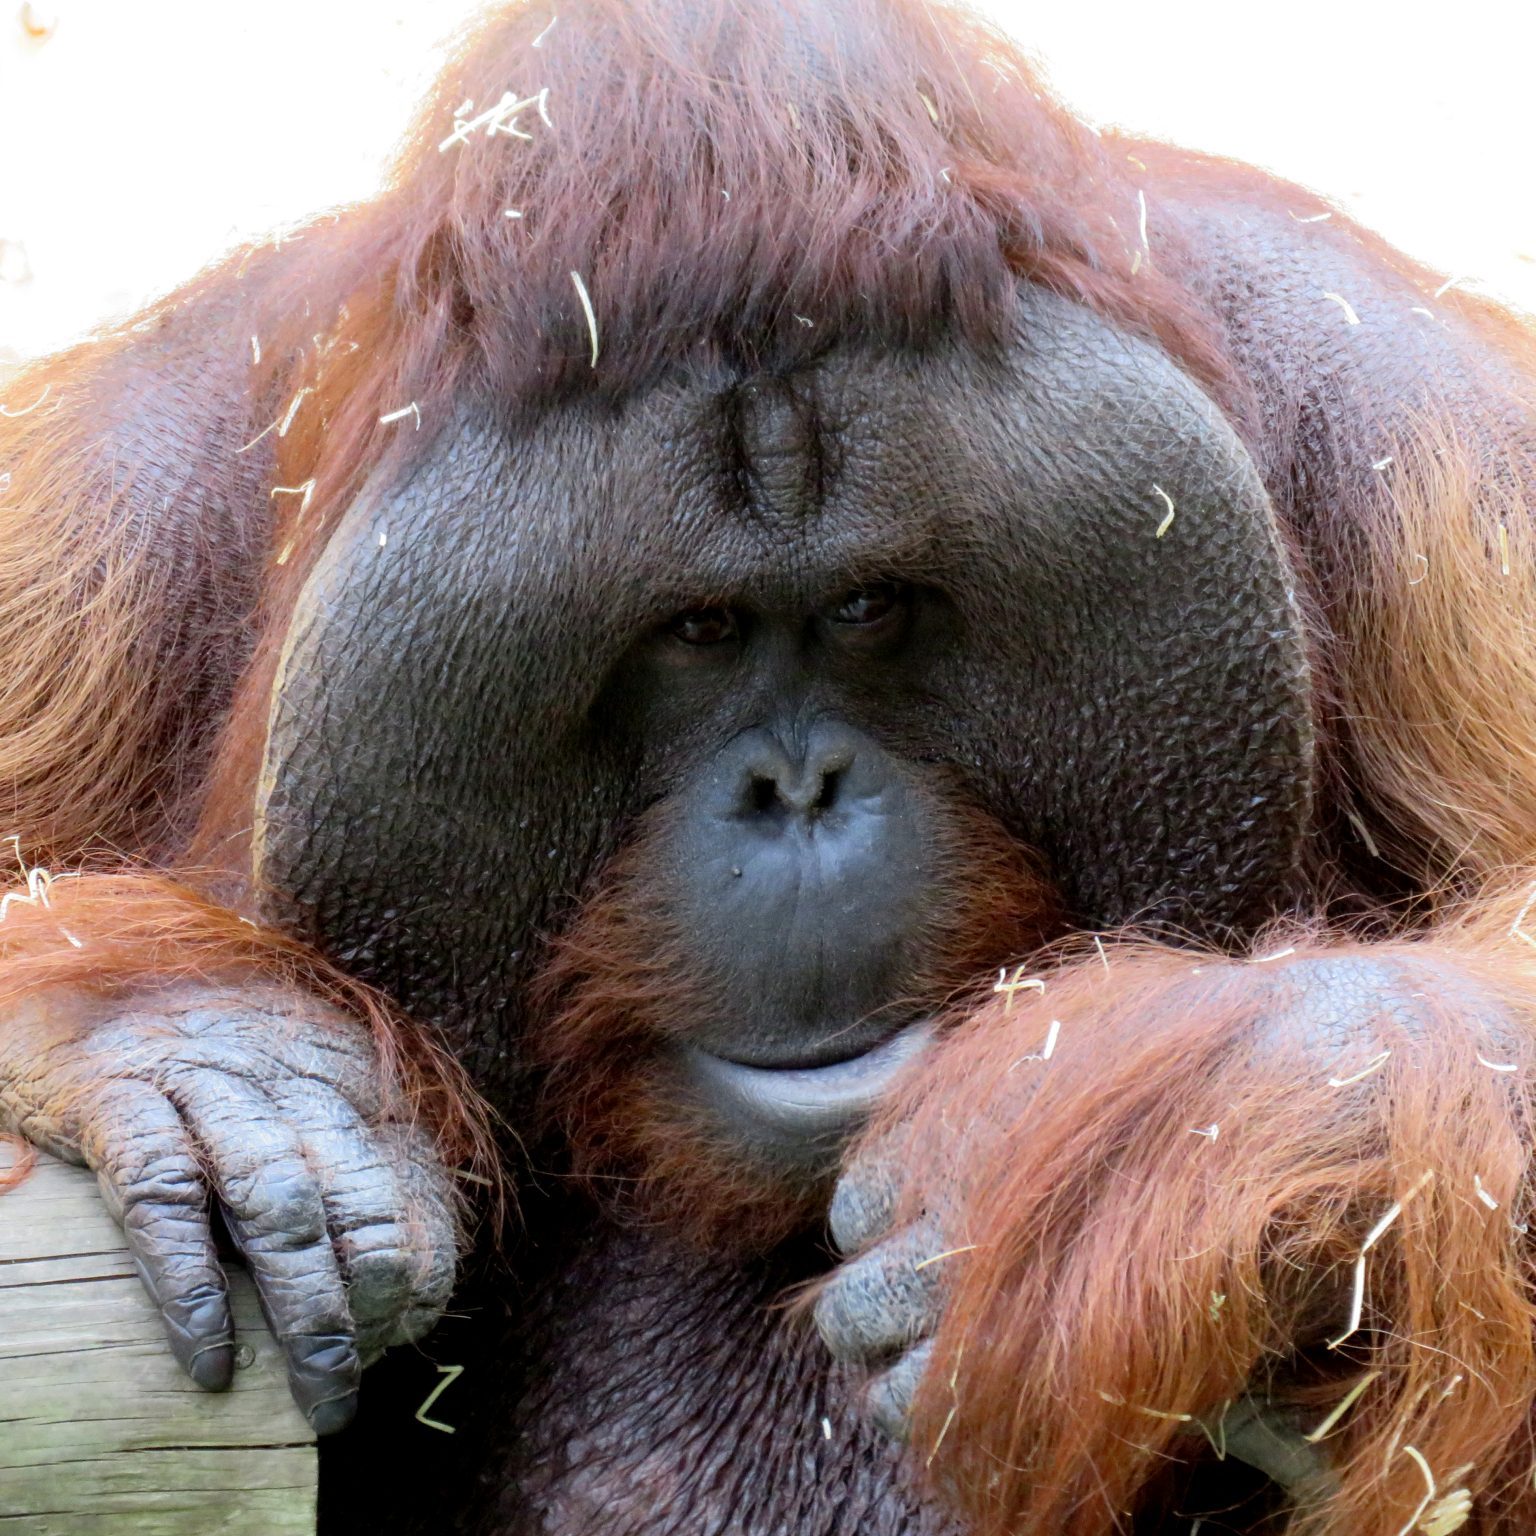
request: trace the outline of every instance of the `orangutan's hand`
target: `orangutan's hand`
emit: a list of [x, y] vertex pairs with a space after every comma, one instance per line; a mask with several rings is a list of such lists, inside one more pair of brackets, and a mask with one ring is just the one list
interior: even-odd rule
[[[1407, 945], [1237, 962], [1148, 950], [1062, 970], [1010, 1012], [992, 1005], [941, 1043], [850, 1159], [831, 1203], [831, 1235], [846, 1259], [820, 1292], [815, 1321], [834, 1356], [866, 1369], [868, 1411], [887, 1431], [959, 1460], [956, 1483], [1000, 1492], [1014, 1529], [1059, 1529], [1107, 1465], [1126, 1468], [1127, 1485], [1101, 1492], [1110, 1509], [1132, 1508], [1140, 1477], [1169, 1455], [1191, 1460], [1205, 1449], [1199, 1429], [1309, 1502], [1346, 1483], [1375, 1425], [1398, 1422], [1379, 1403], [1314, 1445], [1301, 1437], [1362, 1378], [1380, 1395], [1435, 1379], [1442, 1354], [1462, 1370], [1414, 1445], [1441, 1434], [1440, 1459], [1456, 1467], [1484, 1440], [1503, 1399], [1480, 1399], [1473, 1366], [1493, 1376], [1518, 1343], [1507, 1320], [1525, 1315], [1518, 1196], [1531, 1148], [1522, 1084], [1536, 1065], [1536, 1042], [1511, 1010], [1497, 969]], [[1440, 1317], [1432, 1351], [1418, 1344], [1428, 1316]], [[1446, 1275], [1456, 1275], [1456, 1306], [1445, 1313]], [[1147, 1448], [1142, 1462], [1122, 1455], [1127, 1442]]]
[[225, 1279], [215, 1249], [215, 1211], [251, 1272], [269, 1325], [284, 1349], [294, 1397], [319, 1434], [341, 1428], [354, 1413], [361, 1369], [387, 1347], [425, 1334], [447, 1303], [457, 1250], [450, 1184], [424, 1132], [390, 1116], [390, 1094], [368, 1034], [358, 1023], [307, 999], [267, 992], [184, 986], [117, 1004], [99, 1021], [67, 1041], [36, 1004], [0, 1032], [0, 1119], [40, 1146], [93, 1169], [161, 1316], [175, 1357], [199, 1386], [220, 1391], [232, 1382], [234, 1340]]

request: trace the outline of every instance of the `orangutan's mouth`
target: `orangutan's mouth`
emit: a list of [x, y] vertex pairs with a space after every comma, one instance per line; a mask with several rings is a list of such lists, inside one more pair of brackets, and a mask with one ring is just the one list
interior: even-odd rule
[[733, 1126], [744, 1127], [763, 1150], [794, 1161], [817, 1162], [836, 1149], [864, 1121], [905, 1069], [925, 1050], [934, 1035], [932, 1023], [925, 1021], [910, 1025], [872, 1049], [848, 1059], [821, 1066], [770, 1068], [730, 1061], [690, 1046], [684, 1052], [686, 1067], [695, 1088], [709, 1109]]

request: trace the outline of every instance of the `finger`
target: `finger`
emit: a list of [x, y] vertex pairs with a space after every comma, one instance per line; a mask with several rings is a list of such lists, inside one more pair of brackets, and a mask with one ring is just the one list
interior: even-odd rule
[[459, 1238], [457, 1197], [450, 1173], [440, 1161], [431, 1139], [415, 1127], [393, 1126], [380, 1133], [389, 1137], [406, 1192], [407, 1229], [412, 1233], [417, 1262], [413, 1272], [411, 1304], [399, 1320], [391, 1344], [413, 1341], [425, 1335], [438, 1321], [451, 1298], [457, 1276]]
[[845, 1361], [870, 1364], [891, 1360], [917, 1343], [938, 1324], [943, 1292], [942, 1249], [934, 1224], [925, 1222], [899, 1232], [838, 1271], [823, 1289], [815, 1307], [815, 1324], [833, 1356]]
[[295, 1129], [282, 1119], [272, 1102], [250, 1083], [201, 1069], [179, 1069], [167, 1074], [163, 1087], [187, 1122], [209, 1165], [210, 1177], [224, 1207], [229, 1233], [249, 1266], [268, 1325], [284, 1350], [291, 1390], [318, 1435], [344, 1427], [355, 1411], [361, 1367], [337, 1256], [330, 1239], [319, 1183], [304, 1157]]
[[912, 1407], [918, 1387], [928, 1368], [933, 1351], [932, 1341], [926, 1341], [900, 1357], [892, 1367], [875, 1378], [868, 1389], [864, 1401], [866, 1414], [875, 1425], [893, 1439], [904, 1442], [910, 1437]]
[[384, 1348], [395, 1321], [409, 1304], [414, 1260], [402, 1222], [405, 1194], [386, 1149], [347, 1101], [321, 1083], [298, 1081], [283, 1084], [271, 1094], [284, 1119], [297, 1127], [305, 1163], [316, 1178], [332, 1248], [338, 1260], [361, 1361], [369, 1362]]
[[95, 1169], [107, 1206], [122, 1226], [136, 1270], [160, 1314], [174, 1357], [196, 1384], [210, 1391], [230, 1387], [234, 1368], [234, 1338], [225, 1277], [218, 1261], [209, 1223], [209, 1201], [200, 1158], [177, 1111], [159, 1092], [140, 1082], [120, 1081], [108, 1084], [97, 1102], [83, 1140], [86, 1162]]
[[830, 1234], [840, 1253], [851, 1254], [866, 1246], [891, 1226], [899, 1188], [899, 1163], [893, 1149], [871, 1148], [858, 1157], [837, 1182], [828, 1215]]
[[429, 1175], [415, 1166], [432, 1156], [428, 1140], [403, 1126], [370, 1127], [352, 1104], [322, 1084], [296, 1080], [272, 1094], [280, 1111], [299, 1131], [305, 1161], [317, 1177], [333, 1246], [338, 1257], [362, 1363], [371, 1363], [387, 1346], [421, 1335], [437, 1320], [452, 1288], [455, 1246], [446, 1186], [430, 1187]]

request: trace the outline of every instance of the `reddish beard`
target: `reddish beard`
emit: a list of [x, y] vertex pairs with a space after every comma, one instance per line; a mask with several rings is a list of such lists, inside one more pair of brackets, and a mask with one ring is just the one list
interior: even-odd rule
[[[732, 1005], [699, 976], [691, 944], [657, 895], [655, 874], [668, 833], [665, 805], [648, 814], [635, 838], [614, 858], [567, 932], [556, 943], [536, 989], [535, 1057], [545, 1074], [541, 1118], [571, 1147], [572, 1170], [609, 1211], [623, 1220], [662, 1227], [711, 1251], [760, 1251], [812, 1225], [823, 1214], [835, 1169], [809, 1174], [764, 1164], [690, 1091], [674, 1052], [688, 1041], [693, 1020], [730, 1018]], [[1058, 899], [1027, 852], [986, 814], [945, 804], [934, 815], [938, 855], [928, 915], [902, 996], [889, 1002], [893, 1020], [953, 1014], [956, 998], [991, 981], [997, 967], [1017, 961], [1061, 933]]]

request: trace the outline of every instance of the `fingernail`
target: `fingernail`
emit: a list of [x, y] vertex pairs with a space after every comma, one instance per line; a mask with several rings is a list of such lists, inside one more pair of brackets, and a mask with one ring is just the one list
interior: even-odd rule
[[234, 1346], [228, 1342], [222, 1342], [202, 1347], [194, 1352], [187, 1364], [188, 1374], [196, 1385], [204, 1390], [215, 1391], [226, 1391], [232, 1384], [234, 1369]]
[[310, 1409], [307, 1416], [317, 1436], [326, 1436], [345, 1428], [355, 1416], [359, 1395], [354, 1391], [316, 1404]]

